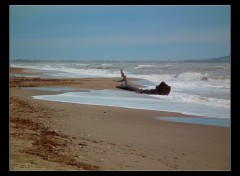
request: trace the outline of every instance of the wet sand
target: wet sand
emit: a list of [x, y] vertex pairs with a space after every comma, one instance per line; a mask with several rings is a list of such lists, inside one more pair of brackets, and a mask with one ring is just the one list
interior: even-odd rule
[[[168, 116], [181, 117], [186, 117], [187, 115], [177, 113], [130, 109], [126, 108], [109, 107], [56, 102], [32, 99], [33, 95], [40, 95], [55, 94], [60, 92], [21, 89], [21, 87], [35, 86], [52, 86], [75, 87], [85, 89], [116, 89], [115, 87], [121, 83], [113, 80], [121, 80], [119, 78], [50, 79], [10, 76], [10, 170], [161, 170], [230, 170], [231, 153], [230, 128], [223, 127], [172, 122], [157, 120], [153, 117], [164, 117]], [[26, 71], [31, 74], [31, 70], [11, 68], [11, 73], [24, 74]]]

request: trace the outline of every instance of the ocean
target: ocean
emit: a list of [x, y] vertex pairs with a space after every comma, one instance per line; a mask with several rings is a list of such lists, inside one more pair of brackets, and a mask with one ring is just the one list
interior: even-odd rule
[[[151, 89], [163, 81], [171, 87], [171, 91], [168, 96], [158, 95], [145, 95], [140, 97], [141, 101], [143, 99], [150, 103], [146, 106], [141, 106], [136, 104], [136, 94], [132, 95], [134, 101], [131, 103], [130, 99], [127, 100], [130, 104], [125, 105], [137, 109], [150, 109], [155, 110], [177, 112], [205, 117], [224, 118], [230, 119], [231, 113], [231, 95], [230, 91], [231, 75], [231, 67], [229, 62], [225, 63], [221, 62], [191, 62], [170, 62], [148, 61], [137, 62], [131, 61], [10, 61], [10, 66], [40, 70], [41, 72], [39, 76], [45, 78], [89, 78], [98, 77], [96, 78], [117, 77], [120, 79], [120, 73], [119, 68], [122, 68], [128, 78], [138, 78], [143, 80], [136, 83], [141, 84], [143, 89]], [[111, 92], [107, 95], [113, 99], [102, 105], [111, 105], [113, 102], [115, 92]], [[80, 96], [90, 96], [91, 90], [88, 95], [87, 92], [75, 92]], [[99, 92], [99, 94], [104, 93], [104, 97], [107, 92]], [[95, 90], [94, 95], [98, 94]], [[35, 76], [33, 75], [26, 75], [27, 76]]]

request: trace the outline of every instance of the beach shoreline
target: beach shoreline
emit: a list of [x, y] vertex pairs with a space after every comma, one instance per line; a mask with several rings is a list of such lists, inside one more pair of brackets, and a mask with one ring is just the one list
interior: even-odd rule
[[168, 116], [183, 117], [188, 116], [180, 113], [154, 111], [123, 108], [57, 102], [33, 99], [32, 96], [54, 94], [59, 92], [23, 89], [20, 87], [58, 86], [97, 90], [108, 89], [117, 89], [116, 86], [122, 83], [114, 81], [122, 78], [85, 78], [55, 79], [31, 77], [24, 77], [24, 73], [31, 74], [31, 70], [19, 68], [10, 68], [10, 73], [23, 75], [21, 77], [15, 76], [10, 76], [10, 170], [161, 170], [230, 170], [231, 166], [230, 163], [231, 157], [230, 128], [214, 126], [170, 122], [157, 120], [153, 117], [164, 117]]

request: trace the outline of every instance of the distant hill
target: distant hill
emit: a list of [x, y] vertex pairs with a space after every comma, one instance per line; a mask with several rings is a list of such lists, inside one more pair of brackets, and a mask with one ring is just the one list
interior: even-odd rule
[[225, 57], [220, 57], [216, 58], [206, 59], [192, 60], [184, 60], [184, 62], [230, 62], [231, 58], [230, 56], [223, 56]]

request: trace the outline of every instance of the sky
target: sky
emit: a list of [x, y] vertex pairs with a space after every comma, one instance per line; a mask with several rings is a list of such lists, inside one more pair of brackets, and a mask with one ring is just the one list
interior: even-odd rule
[[9, 26], [10, 36], [10, 60], [20, 59], [43, 60], [49, 59], [52, 60], [140, 60], [177, 60], [204, 59], [220, 57], [230, 55], [231, 6], [227, 5], [223, 6], [215, 6], [211, 5], [201, 6], [168, 6], [158, 5], [146, 6], [134, 5], [130, 6], [122, 5], [111, 6], [75, 5], [71, 6], [55, 5], [30, 6], [16, 5], [11, 5]]

